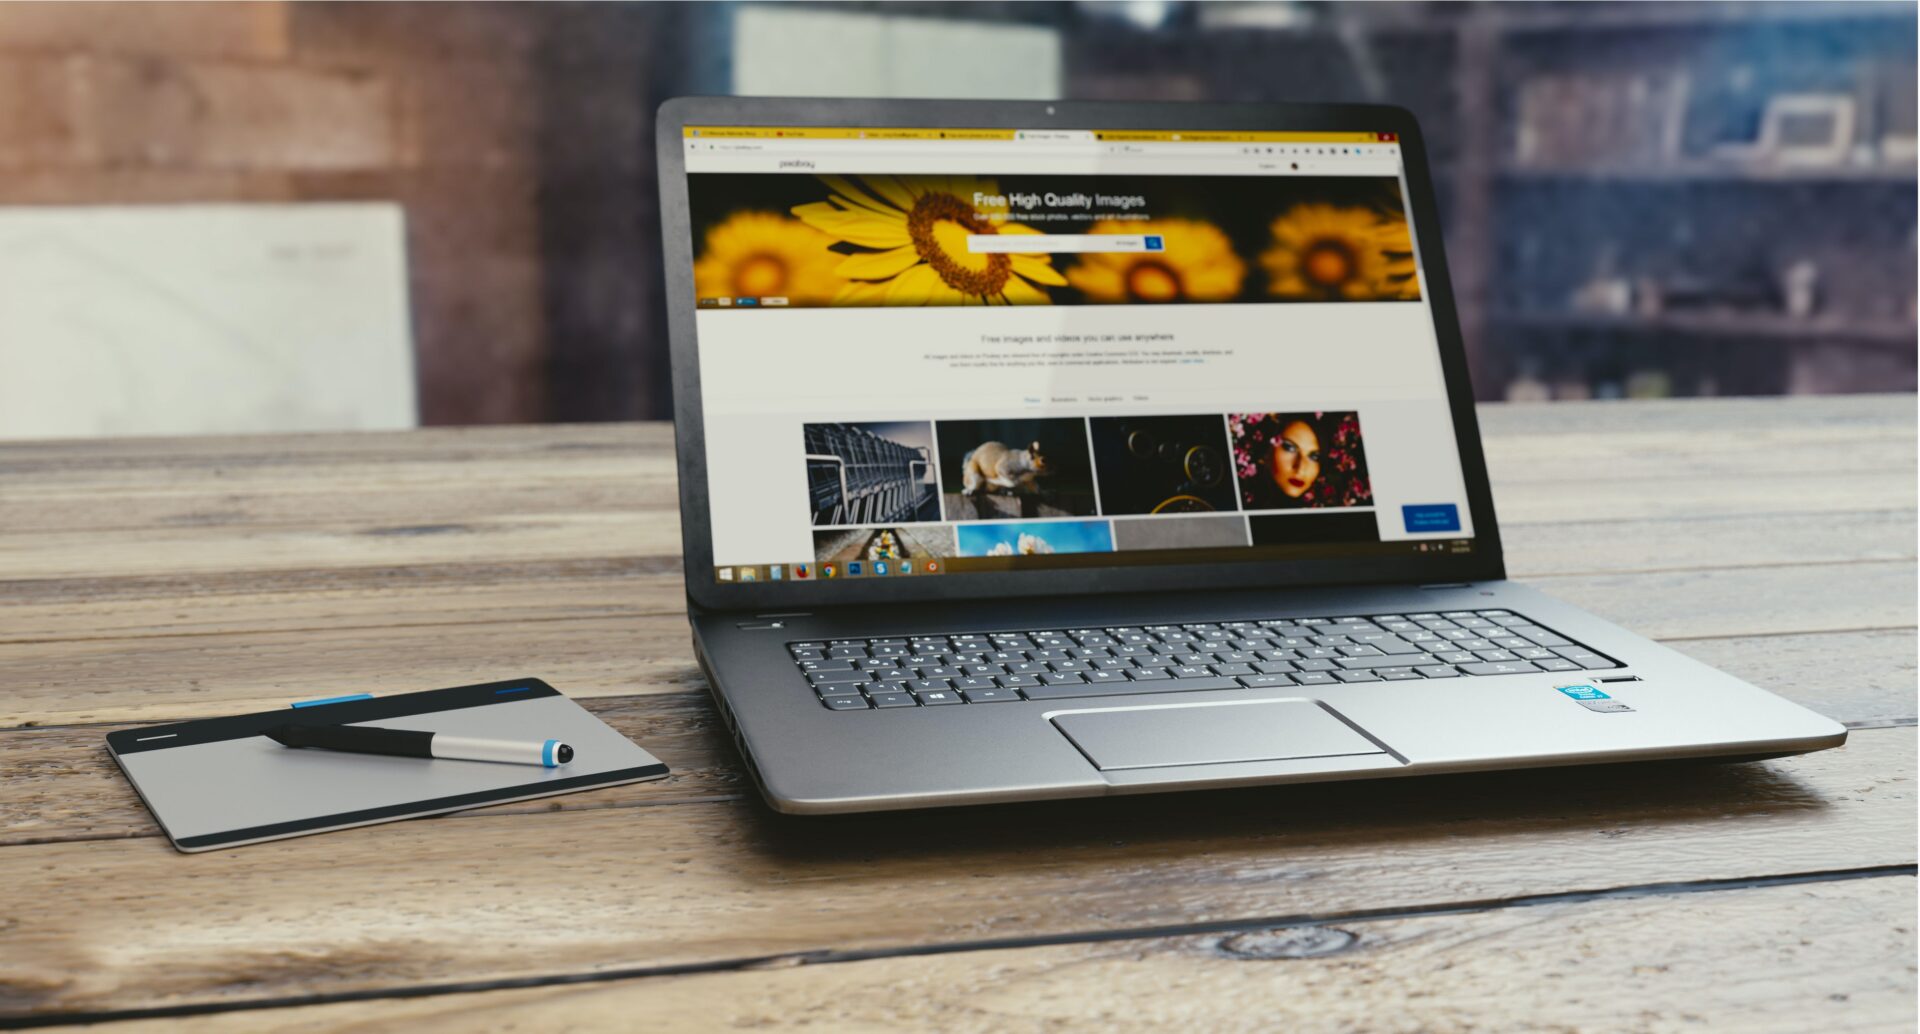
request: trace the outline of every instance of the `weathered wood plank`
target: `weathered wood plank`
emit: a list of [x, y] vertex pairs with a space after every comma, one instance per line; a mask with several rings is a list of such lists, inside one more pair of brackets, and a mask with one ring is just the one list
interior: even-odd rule
[[[157, 827], [105, 752], [104, 737], [118, 725], [87, 725], [0, 731], [0, 845], [71, 839], [159, 836]], [[1708, 640], [1680, 644], [1689, 652], [1844, 722], [1871, 723], [1914, 719], [1915, 632], [1911, 631]], [[656, 695], [583, 698], [582, 705], [668, 762], [675, 774], [667, 781], [620, 787], [465, 814], [493, 815], [515, 808], [530, 811], [654, 805], [753, 793], [707, 699], [699, 691]], [[677, 673], [688, 685], [703, 685], [696, 671]]]
[[1859, 731], [1844, 749], [1746, 765], [1640, 766], [1539, 776], [1469, 776], [820, 819], [779, 817], [752, 801], [403, 823], [184, 857], [153, 838], [13, 846], [0, 851], [6, 937], [0, 940], [0, 1016], [215, 1002], [583, 972], [608, 965], [672, 965], [823, 950], [885, 950], [1013, 936], [1049, 937], [1272, 916], [1340, 914], [1359, 909], [1416, 908], [1573, 890], [1912, 864], [1915, 850], [1914, 728]]
[[[328, 592], [288, 591], [266, 612], [249, 596], [215, 597], [179, 620], [180, 632], [237, 622], [256, 631], [0, 642], [0, 673], [10, 690], [0, 705], [0, 726], [178, 718], [275, 707], [293, 699], [378, 688], [427, 688], [525, 675], [541, 676], [579, 697], [678, 691], [694, 677], [678, 578], [636, 570], [640, 562], [570, 564], [571, 577], [539, 578], [543, 565], [468, 582], [456, 573], [435, 581], [431, 568], [400, 568], [374, 584], [358, 581]], [[1907, 628], [1914, 626], [1915, 570], [1910, 562], [1875, 563], [1535, 579], [1540, 588], [1653, 638], [1674, 639]]]
[[[1914, 927], [1885, 920], [1915, 910], [1914, 879], [1896, 877], [1549, 904], [1478, 912], [1196, 935], [751, 968], [743, 970], [197, 1016], [189, 1022], [207, 1034], [260, 1030], [352, 1032], [386, 1030], [485, 1032], [556, 1030], [581, 1032], [748, 1030], [797, 1027], [837, 1031], [1270, 1031], [1276, 1028], [1384, 1032], [1515, 1030], [1595, 1031], [1696, 1029], [1801, 1034], [1805, 1031], [1906, 1031], [1914, 1028]], [[114, 1034], [174, 1029], [179, 1020], [112, 1024]]]

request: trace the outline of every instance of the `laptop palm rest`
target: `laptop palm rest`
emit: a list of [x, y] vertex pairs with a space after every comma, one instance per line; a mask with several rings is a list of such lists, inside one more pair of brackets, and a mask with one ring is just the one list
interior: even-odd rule
[[1108, 771], [1394, 753], [1318, 700], [1291, 699], [1196, 704], [1189, 703], [1096, 708], [1052, 713], [1049, 719], [1099, 770]]

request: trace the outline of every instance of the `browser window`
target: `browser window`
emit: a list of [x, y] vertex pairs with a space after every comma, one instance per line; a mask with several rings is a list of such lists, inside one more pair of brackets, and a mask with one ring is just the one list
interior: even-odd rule
[[699, 126], [684, 130], [715, 572], [718, 582], [924, 577], [996, 570], [1470, 550], [1474, 532], [1394, 134]]

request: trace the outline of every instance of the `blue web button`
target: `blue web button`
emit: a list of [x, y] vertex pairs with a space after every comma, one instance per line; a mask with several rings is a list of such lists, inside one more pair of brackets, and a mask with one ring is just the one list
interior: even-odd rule
[[1447, 504], [1402, 505], [1403, 519], [1406, 531], [1410, 533], [1433, 532], [1456, 532], [1462, 530], [1457, 505]]

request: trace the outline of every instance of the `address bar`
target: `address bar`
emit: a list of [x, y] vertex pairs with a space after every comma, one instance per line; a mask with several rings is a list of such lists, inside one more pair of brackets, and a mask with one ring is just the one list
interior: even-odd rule
[[1067, 234], [983, 234], [968, 236], [968, 251], [977, 254], [1010, 253], [1085, 253], [1162, 252], [1166, 250], [1164, 238], [1157, 234], [1132, 235], [1116, 234], [1071, 235]]

